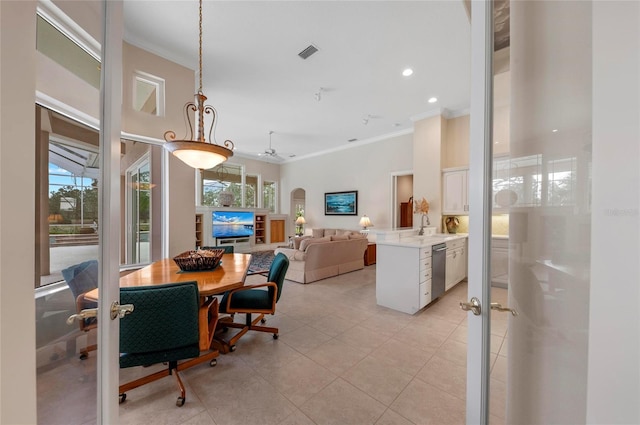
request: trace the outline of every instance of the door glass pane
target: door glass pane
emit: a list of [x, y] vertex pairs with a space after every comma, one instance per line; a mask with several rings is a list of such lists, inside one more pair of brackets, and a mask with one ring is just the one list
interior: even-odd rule
[[[585, 423], [586, 417], [587, 359], [589, 322], [590, 258], [591, 129], [592, 125], [592, 58], [591, 43], [584, 41], [592, 39], [591, 2], [534, 2], [511, 2], [510, 9], [510, 144], [508, 175], [502, 175], [499, 184], [515, 192], [515, 202], [509, 207], [508, 272], [508, 305], [519, 312], [517, 317], [493, 311], [492, 332], [504, 329], [505, 339], [491, 348], [495, 356], [491, 377], [491, 413], [507, 423]], [[494, 246], [492, 263], [502, 263], [504, 252], [498, 252]]]
[[82, 308], [93, 308], [96, 304], [83, 298], [82, 294], [98, 285], [99, 203], [99, 179], [98, 131], [38, 106], [36, 149], [36, 203], [37, 207], [36, 240], [36, 287], [35, 294], [36, 312], [37, 406], [39, 423], [90, 423], [96, 421], [96, 354], [97, 332], [95, 318], [67, 324], [67, 318]]

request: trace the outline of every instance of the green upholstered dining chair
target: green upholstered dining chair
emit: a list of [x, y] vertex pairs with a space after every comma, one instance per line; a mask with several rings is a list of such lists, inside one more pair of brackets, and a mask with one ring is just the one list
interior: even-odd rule
[[[267, 283], [252, 285], [248, 285], [226, 292], [223, 296], [219, 308], [220, 313], [230, 315], [219, 319], [217, 329], [225, 331], [229, 328], [241, 329], [227, 343], [231, 351], [235, 351], [235, 347], [238, 340], [249, 331], [256, 331], [272, 333], [274, 340], [278, 338], [279, 328], [258, 325], [257, 322], [266, 323], [265, 314], [275, 314], [276, 305], [282, 293], [286, 273], [289, 266], [289, 260], [284, 254], [280, 253], [274, 258], [269, 270]], [[235, 313], [246, 314], [245, 323], [237, 323], [233, 321]], [[254, 313], [259, 315], [254, 319], [251, 318]]]
[[[97, 308], [97, 302], [86, 300], [84, 296], [88, 292], [98, 287], [98, 260], [89, 260], [66, 268], [61, 271], [62, 275], [70, 289], [75, 302], [76, 313], [80, 313], [84, 309]], [[97, 317], [89, 317], [91, 318], [82, 319], [78, 321], [79, 326], [81, 331], [88, 332], [97, 328]], [[80, 350], [80, 359], [83, 360], [87, 358], [90, 351], [94, 351], [98, 348], [96, 344], [91, 344], [84, 347]]]
[[[215, 366], [218, 351], [211, 351], [200, 355], [199, 340], [199, 315], [200, 301], [197, 282], [188, 282], [138, 287], [124, 287], [120, 289], [120, 305], [131, 304], [135, 307], [132, 312], [120, 319], [120, 368], [127, 368], [137, 366], [147, 366], [162, 362], [169, 367], [119, 386], [120, 402], [125, 402], [127, 391], [170, 375], [175, 375], [180, 391], [176, 404], [180, 406], [184, 405], [186, 398], [186, 391], [177, 371], [209, 360], [211, 366]], [[215, 315], [212, 324], [217, 321], [218, 300], [213, 298], [209, 307], [209, 315]], [[181, 363], [177, 362], [186, 359], [192, 359]]]

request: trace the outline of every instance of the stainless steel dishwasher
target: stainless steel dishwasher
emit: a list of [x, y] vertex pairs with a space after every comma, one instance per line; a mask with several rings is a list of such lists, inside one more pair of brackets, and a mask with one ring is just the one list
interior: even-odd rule
[[432, 295], [431, 299], [434, 300], [442, 295], [445, 291], [446, 256], [446, 252], [447, 248], [445, 243], [432, 245]]

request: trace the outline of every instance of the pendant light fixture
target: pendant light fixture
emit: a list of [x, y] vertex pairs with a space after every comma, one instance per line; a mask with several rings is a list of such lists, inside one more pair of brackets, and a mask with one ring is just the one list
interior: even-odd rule
[[[190, 139], [193, 139], [194, 135], [190, 112], [197, 113], [197, 136], [195, 140], [178, 140], [174, 131], [169, 130], [164, 133], [166, 149], [188, 165], [197, 169], [210, 169], [223, 162], [233, 155], [234, 143], [225, 139], [224, 146], [218, 145], [212, 137], [216, 116], [216, 111], [212, 106], [203, 104], [207, 99], [202, 90], [202, 42], [203, 38], [202, 23], [202, 0], [199, 0], [199, 88], [195, 96], [195, 102], [190, 102], [185, 105], [184, 110], [189, 127]], [[204, 138], [204, 114], [212, 114], [213, 118], [209, 133], [209, 141]]]

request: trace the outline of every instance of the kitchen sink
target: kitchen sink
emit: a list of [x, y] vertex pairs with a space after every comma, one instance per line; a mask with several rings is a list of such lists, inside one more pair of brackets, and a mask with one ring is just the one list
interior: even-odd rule
[[433, 235], [411, 236], [402, 238], [403, 241], [411, 242], [426, 243], [438, 243], [447, 241], [455, 238], [456, 237], [448, 234], [431, 234]]

